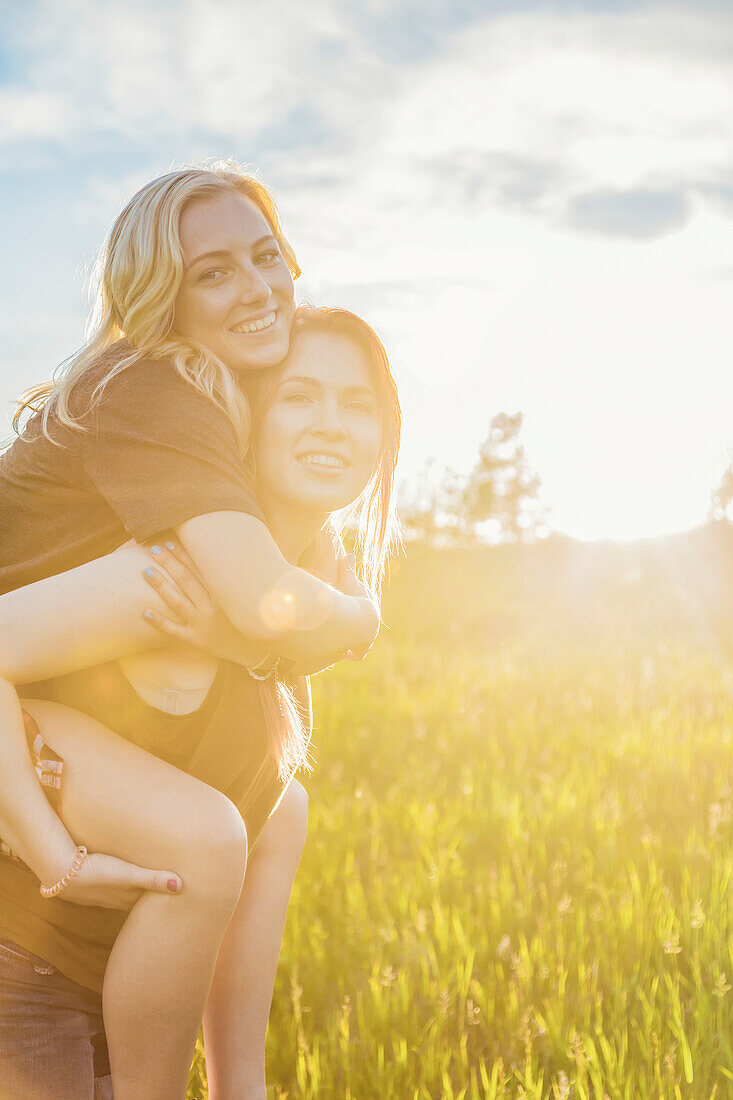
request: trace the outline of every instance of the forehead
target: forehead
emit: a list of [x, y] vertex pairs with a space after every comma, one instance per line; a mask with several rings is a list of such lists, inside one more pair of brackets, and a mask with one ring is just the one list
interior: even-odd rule
[[355, 340], [342, 334], [319, 332], [304, 332], [294, 343], [288, 356], [281, 378], [281, 385], [294, 376], [312, 379], [315, 383], [342, 388], [360, 387], [375, 390], [372, 367], [368, 355]]
[[190, 262], [198, 255], [208, 251], [233, 250], [248, 246], [265, 236], [272, 234], [272, 230], [260, 209], [249, 198], [234, 192], [225, 192], [220, 195], [194, 201], [182, 211], [179, 226], [179, 237], [185, 261]]

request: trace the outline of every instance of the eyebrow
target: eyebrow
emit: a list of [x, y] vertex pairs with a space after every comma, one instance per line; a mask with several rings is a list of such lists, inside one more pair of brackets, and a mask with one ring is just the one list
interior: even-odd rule
[[[189, 270], [202, 261], [209, 259], [230, 257], [232, 254], [231, 250], [225, 249], [207, 251], [197, 256], [188, 266]], [[253, 242], [251, 248], [252, 252], [266, 243], [273, 243], [279, 247], [276, 239], [271, 235], [267, 235]]]
[[[318, 380], [310, 376], [300, 376], [290, 375], [281, 382], [281, 386], [286, 386], [290, 384], [308, 385], [312, 388], [322, 388], [322, 383]], [[376, 392], [373, 387], [357, 386], [338, 387], [344, 392], [352, 394], [373, 396], [376, 397]]]

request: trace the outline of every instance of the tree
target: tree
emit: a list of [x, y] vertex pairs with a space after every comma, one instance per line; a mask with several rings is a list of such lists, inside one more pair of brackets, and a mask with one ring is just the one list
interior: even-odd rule
[[446, 545], [471, 541], [471, 532], [466, 526], [462, 512], [462, 496], [466, 479], [452, 470], [437, 471], [435, 460], [431, 458], [425, 462], [415, 482], [410, 486], [403, 483], [400, 488], [398, 511], [404, 536], [409, 541], [419, 541], [431, 546]]
[[433, 459], [427, 461], [411, 491], [403, 483], [398, 509], [407, 541], [418, 541], [434, 546], [471, 544], [481, 536], [491, 541], [510, 541], [529, 540], [537, 536], [544, 524], [544, 512], [538, 501], [539, 479], [528, 467], [524, 450], [518, 439], [523, 420], [521, 412], [513, 415], [499, 413], [490, 421], [490, 434], [480, 449], [479, 459], [470, 474], [464, 475], [448, 469], [439, 475]]
[[485, 525], [490, 535], [504, 541], [516, 541], [534, 538], [545, 519], [538, 502], [540, 479], [528, 466], [523, 445], [518, 441], [523, 421], [523, 414], [518, 412], [514, 414], [500, 413], [491, 418], [489, 436], [480, 448], [479, 459], [469, 476], [463, 495], [463, 511], [467, 522], [474, 527]]

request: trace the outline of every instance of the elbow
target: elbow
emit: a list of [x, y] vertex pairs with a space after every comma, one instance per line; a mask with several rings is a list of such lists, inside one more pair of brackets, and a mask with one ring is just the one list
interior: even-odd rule
[[297, 568], [290, 568], [255, 597], [245, 602], [233, 600], [231, 606], [223, 608], [232, 624], [241, 634], [257, 638], [272, 648], [276, 648], [279, 643], [296, 633], [314, 634], [330, 620], [337, 606], [339, 595], [336, 590], [321, 582], [314, 582], [314, 578]]

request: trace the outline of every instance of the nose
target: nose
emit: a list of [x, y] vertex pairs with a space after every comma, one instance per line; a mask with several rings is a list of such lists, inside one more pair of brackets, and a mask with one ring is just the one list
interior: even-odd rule
[[317, 403], [312, 428], [313, 433], [321, 437], [331, 440], [344, 439], [347, 434], [343, 421], [338, 401], [325, 399]]
[[250, 306], [263, 304], [270, 298], [271, 288], [256, 266], [250, 264], [242, 270], [239, 282], [239, 294], [240, 300]]

